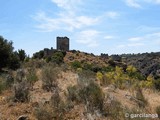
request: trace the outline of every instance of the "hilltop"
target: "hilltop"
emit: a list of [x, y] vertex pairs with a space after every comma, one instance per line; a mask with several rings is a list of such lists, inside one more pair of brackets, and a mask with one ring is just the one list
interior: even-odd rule
[[[157, 79], [160, 77], [160, 52], [144, 53], [140, 54], [130, 54], [114, 55], [110, 55], [110, 56], [107, 54], [95, 55], [92, 53], [81, 52], [77, 50], [71, 50], [67, 52], [62, 52], [64, 59], [64, 63], [71, 63], [75, 61], [77, 61], [83, 64], [83, 63], [96, 65], [100, 67], [101, 68], [106, 67], [109, 65], [113, 66], [113, 67], [117, 65], [123, 67], [124, 69], [127, 65], [131, 65], [135, 67], [136, 67], [136, 69], [140, 71], [141, 74], [145, 77], [152, 75]], [[51, 59], [49, 54], [47, 55], [42, 49], [42, 51], [35, 53], [33, 57], [36, 58]], [[57, 52], [59, 51], [55, 50], [53, 51]]]

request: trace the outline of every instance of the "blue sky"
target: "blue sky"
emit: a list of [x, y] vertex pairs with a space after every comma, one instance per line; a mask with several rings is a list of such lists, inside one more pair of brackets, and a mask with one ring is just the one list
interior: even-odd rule
[[160, 0], [0, 0], [1, 9], [0, 10], [0, 35], [9, 40], [12, 40], [14, 43], [15, 50], [20, 49], [24, 49], [27, 54], [31, 55], [36, 52], [45, 48], [56, 48], [56, 36], [66, 36], [70, 38], [70, 49], [74, 49], [91, 53], [98, 55], [101, 53], [115, 54], [130, 53], [157, 52], [160, 51]]

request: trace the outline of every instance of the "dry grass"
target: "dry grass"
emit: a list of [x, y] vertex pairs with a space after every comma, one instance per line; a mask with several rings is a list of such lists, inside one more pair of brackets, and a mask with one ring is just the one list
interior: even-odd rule
[[[53, 94], [52, 92], [48, 92], [42, 89], [42, 78], [41, 69], [36, 69], [37, 73], [38, 81], [35, 82], [33, 86], [33, 90], [30, 91], [30, 102], [28, 103], [15, 103], [11, 102], [9, 98], [13, 97], [13, 92], [8, 90], [2, 91], [1, 95], [0, 93], [0, 98], [4, 98], [0, 100], [0, 107], [1, 119], [4, 120], [10, 119], [11, 120], [15, 120], [21, 115], [28, 115], [29, 119], [34, 120], [36, 120], [36, 117], [34, 113], [37, 106], [45, 104], [46, 101], [50, 101], [51, 97]], [[64, 103], [65, 104], [61, 104], [61, 108], [66, 108], [67, 94], [67, 90], [68, 86], [77, 86], [78, 76], [76, 73], [69, 71], [65, 71], [67, 72], [61, 72], [59, 75], [57, 80], [58, 90], [60, 98]], [[109, 90], [105, 88], [107, 87], [100, 86], [105, 95], [109, 94], [114, 97], [113, 98], [119, 102], [114, 104], [117, 105], [117, 110], [120, 102], [122, 106], [123, 106], [128, 108], [129, 110], [138, 109], [138, 108], [135, 102], [125, 97], [126, 94], [133, 96], [134, 95], [130, 92], [132, 91], [116, 89], [115, 91], [107, 91]], [[86, 105], [82, 103], [73, 103], [73, 104], [72, 108], [68, 109], [66, 113], [65, 111], [63, 116], [66, 120], [70, 119], [75, 120], [73, 119], [79, 120], [84, 119], [84, 120], [88, 119], [89, 114], [86, 109]], [[142, 90], [143, 94], [146, 99], [147, 99], [148, 103], [144, 111], [148, 113], [155, 113], [156, 111], [156, 107], [159, 105], [160, 101], [160, 93], [150, 90]], [[103, 116], [95, 118], [98, 120], [102, 120], [107, 118]], [[115, 110], [116, 112], [116, 106], [114, 110], [113, 108], [113, 112]], [[50, 112], [50, 108], [46, 109]], [[48, 108], [44, 106], [45, 107], [41, 110]], [[114, 120], [111, 117], [110, 120]]]
[[[106, 66], [106, 64], [104, 60], [100, 57], [98, 56], [94, 56], [90, 54], [86, 55], [86, 54], [82, 52], [78, 53], [78, 56], [76, 53], [68, 52], [67, 52], [66, 56], [64, 58], [64, 62], [66, 63], [70, 63], [77, 60], [78, 61], [82, 62], [83, 61], [87, 61], [87, 63], [96, 64], [100, 65], [101, 66]], [[69, 58], [71, 57], [75, 58], [72, 60]]]

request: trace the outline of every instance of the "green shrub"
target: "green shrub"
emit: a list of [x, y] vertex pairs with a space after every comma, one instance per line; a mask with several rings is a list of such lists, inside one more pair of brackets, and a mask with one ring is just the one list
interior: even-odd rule
[[59, 72], [59, 69], [57, 67], [51, 66], [47, 66], [43, 68], [42, 71], [42, 88], [48, 91], [52, 91], [53, 89], [57, 87], [57, 80]]
[[16, 83], [14, 86], [14, 102], [28, 102], [30, 98], [30, 94], [29, 89], [30, 87], [27, 81], [21, 81], [23, 82]]
[[78, 99], [78, 87], [76, 86], [69, 86], [68, 88], [67, 86], [68, 94], [68, 100], [71, 101], [77, 101]]
[[15, 82], [21, 83], [19, 82], [21, 82], [25, 79], [26, 73], [25, 75], [25, 70], [23, 69], [19, 69], [16, 71], [16, 75]]
[[51, 57], [49, 55], [46, 59], [46, 61], [48, 64], [51, 60]]
[[102, 67], [102, 71], [106, 72], [110, 72], [114, 71], [114, 67], [110, 66], [106, 66], [108, 67]]
[[109, 65], [113, 67], [117, 66], [116, 65], [115, 63], [111, 58], [108, 62]]
[[14, 87], [13, 92], [14, 90], [14, 95], [13, 99], [14, 97], [13, 101], [16, 102], [28, 102], [30, 98], [30, 94], [29, 89], [30, 89], [30, 85], [26, 79], [26, 73], [24, 69], [18, 69], [16, 73], [15, 82], [13, 89]]
[[71, 63], [72, 68], [77, 69], [77, 68], [81, 68], [82, 66], [80, 62], [79, 61], [75, 61]]
[[38, 59], [36, 58], [41, 59], [44, 57], [44, 51], [42, 50], [33, 54], [33, 59]]
[[92, 72], [94, 71], [86, 70], [82, 70], [82, 71], [78, 73], [78, 79], [79, 77], [78, 82], [78, 83], [81, 87], [81, 84], [83, 86], [87, 84], [88, 86], [89, 83], [94, 81], [95, 79], [96, 81], [96, 73]]
[[88, 85], [83, 87], [79, 90], [79, 92], [80, 100], [87, 105], [87, 107], [90, 112], [94, 112], [94, 110], [98, 110], [102, 111], [103, 109], [104, 94], [103, 93], [101, 89], [96, 83], [92, 82]]
[[30, 59], [28, 62], [24, 63], [24, 68], [43, 68], [41, 67], [45, 66], [46, 62], [45, 61], [41, 59], [42, 60], [36, 59]]
[[66, 107], [66, 105], [62, 100], [59, 94], [59, 91], [56, 89], [55, 89], [51, 97], [50, 101], [50, 105], [53, 111], [54, 119], [58, 120], [61, 119], [59, 120], [63, 119], [64, 114]]
[[92, 66], [91, 70], [96, 73], [99, 71], [102, 71], [102, 68], [100, 66], [96, 65], [92, 65]]
[[60, 94], [59, 96], [58, 90], [55, 90], [52, 95], [50, 101], [51, 102], [51, 106], [56, 109], [60, 108], [59, 107], [59, 105], [61, 101]]
[[32, 87], [33, 85], [38, 79], [38, 77], [37, 77], [35, 69], [32, 68], [28, 70], [26, 77], [27, 81], [31, 84]]
[[49, 104], [40, 105], [35, 111], [34, 113], [37, 119], [40, 120], [63, 120], [64, 114], [64, 113], [66, 106], [63, 101], [62, 101], [58, 91], [57, 89], [55, 90], [54, 90], [50, 100], [49, 103]]
[[57, 64], [59, 64], [63, 63], [63, 59], [65, 55], [66, 54], [60, 51], [59, 51], [55, 53], [51, 56], [51, 61]]
[[112, 84], [112, 79], [108, 79], [106, 75], [103, 75], [101, 82], [101, 85], [105, 85], [104, 86]]
[[92, 64], [87, 63], [83, 63], [83, 69], [86, 70], [92, 70]]
[[0, 79], [0, 93], [4, 90], [5, 90], [12, 87], [12, 86], [14, 82], [14, 77], [13, 79], [12, 75], [8, 74], [1, 74]]

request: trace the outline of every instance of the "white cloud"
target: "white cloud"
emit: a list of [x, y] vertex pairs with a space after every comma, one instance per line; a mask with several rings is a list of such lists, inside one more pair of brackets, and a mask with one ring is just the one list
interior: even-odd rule
[[132, 42], [135, 38], [135, 43], [137, 38], [137, 41], [142, 41], [140, 40], [147, 41], [151, 41], [149, 42], [154, 41], [156, 41], [154, 40], [160, 39], [160, 32], [153, 32], [155, 33], [146, 34], [146, 35], [133, 38], [128, 39], [131, 41], [132, 39]]
[[115, 36], [108, 35], [104, 37], [104, 39], [109, 40], [109, 39], [113, 39], [114, 37]]
[[[85, 13], [80, 12], [81, 8], [84, 3], [83, 4], [82, 0], [50, 0], [59, 8], [57, 13], [57, 10], [56, 12], [56, 16], [50, 15], [43, 11], [39, 12], [32, 17], [39, 23], [36, 26], [37, 30], [43, 32], [52, 32], [58, 30], [63, 30], [74, 33], [73, 34], [73, 36], [76, 36], [75, 39], [78, 42], [87, 46], [88, 47], [95, 47], [99, 45], [99, 43], [97, 40], [102, 36], [98, 35], [101, 33], [96, 30], [91, 29], [89, 28], [98, 27], [96, 26], [107, 19], [115, 19], [121, 15], [118, 12], [114, 11], [102, 12], [104, 13], [100, 14], [97, 16], [86, 15]], [[111, 39], [114, 37], [112, 36], [105, 36], [104, 39]], [[77, 31], [82, 31], [78, 33], [77, 32]]]
[[148, 47], [152, 45], [152, 46], [155, 45], [159, 45], [160, 43], [160, 32], [153, 32], [155, 33], [146, 34], [142, 36], [134, 37], [129, 38], [127, 43], [125, 44], [121, 44], [116, 47], [119, 48], [124, 48], [133, 47], [137, 47], [148, 46]]
[[129, 38], [128, 40], [133, 42], [137, 42], [143, 40], [143, 38], [141, 37], [131, 37], [133, 38]]
[[160, 4], [160, 0], [143, 0], [146, 2], [156, 4]]
[[51, 32], [57, 30], [63, 30], [67, 31], [72, 32], [76, 30], [81, 30], [88, 29], [88, 27], [94, 27], [99, 24], [103, 21], [109, 18], [112, 19], [116, 19], [119, 15], [119, 13], [114, 11], [109, 11], [97, 16], [91, 16], [84, 14], [86, 13], [81, 13], [81, 11], [80, 11], [84, 2], [83, 0], [51, 0], [53, 4], [54, 4], [59, 8], [57, 13], [57, 10], [56, 13], [57, 16], [55, 16], [49, 15], [42, 11], [43, 12], [39, 12], [32, 17], [38, 22], [36, 26], [37, 30], [43, 32]]
[[[152, 44], [156, 45], [160, 43], [160, 32], [156, 32], [151, 34], [147, 34], [146, 36], [144, 36], [146, 40], [147, 39], [148, 41], [150, 41]], [[152, 41], [152, 42], [151, 42]]]
[[143, 4], [144, 3], [155, 4], [160, 5], [160, 0], [140, 0], [142, 1], [138, 0], [124, 0], [126, 4], [127, 5], [131, 7], [138, 8], [142, 8]]
[[119, 48], [123, 48], [127, 46], [122, 44], [117, 46]]
[[160, 38], [160, 32], [156, 32], [151, 34], [146, 35], [146, 36], [151, 37], [156, 37]]
[[146, 45], [143, 43], [129, 43], [127, 44], [121, 44], [117, 46], [117, 48], [121, 48], [132, 47], [138, 47]]
[[77, 7], [78, 5], [82, 3], [82, 1], [80, 0], [53, 0], [51, 1], [59, 7], [62, 10], [58, 12], [58, 16], [52, 17], [48, 15], [47, 16], [45, 12], [39, 12], [32, 17], [38, 22], [38, 25], [35, 27], [41, 30], [39, 31], [46, 32], [51, 32], [55, 30], [63, 30], [70, 31], [70, 32], [76, 29], [81, 29], [86, 27], [93, 26], [100, 22], [99, 17], [91, 17], [84, 15], [78, 15], [77, 10], [80, 7]]
[[140, 8], [141, 8], [141, 5], [136, 1], [138, 0], [125, 0], [126, 4], [131, 7]]
[[77, 16], [76, 19], [77, 23], [81, 23], [79, 24], [88, 26], [96, 24], [99, 20], [97, 19], [99, 18], [93, 18], [85, 16]]
[[[69, 4], [69, 0], [50, 0], [57, 5], [58, 7], [65, 8], [69, 8], [67, 7], [71, 4]], [[68, 5], [67, 6], [67, 4], [68, 4]]]
[[137, 29], [137, 31], [142, 32], [146, 32], [150, 33], [153, 32], [160, 31], [160, 27], [156, 27], [141, 25], [143, 26], [139, 26]]
[[153, 0], [156, 4], [160, 4], [160, 0]]
[[154, 32], [156, 33], [145, 34], [147, 35], [137, 37], [133, 37], [128, 39], [129, 43], [127, 43], [123, 45], [119, 45], [116, 47], [120, 48], [124, 47], [122, 48], [127, 47], [135, 47], [147, 45], [152, 45], [150, 44], [155, 45], [160, 43], [160, 32]]
[[51, 32], [55, 30], [60, 30], [73, 31], [75, 29], [80, 29], [88, 26], [92, 26], [98, 23], [99, 22], [98, 18], [93, 18], [86, 16], [76, 16], [72, 17], [70, 16], [66, 16], [61, 14], [61, 16], [57, 18], [53, 18], [48, 16], [43, 12], [40, 12], [36, 14], [33, 18], [38, 22], [40, 23], [36, 26], [36, 27], [41, 30], [47, 32]]
[[144, 46], [146, 44], [142, 43], [131, 43], [126, 45], [129, 47], [133, 47]]
[[99, 32], [95, 30], [86, 30], [82, 31], [78, 33], [77, 34], [75, 40], [76, 38], [77, 42], [88, 46], [89, 47], [97, 47], [99, 45], [97, 40], [99, 36], [100, 32]]
[[81, 4], [82, 2], [82, 0], [50, 0], [59, 7], [68, 11], [70, 11], [75, 12], [73, 11], [71, 10], [76, 10], [77, 6]]
[[118, 17], [119, 15], [119, 13], [114, 11], [108, 11], [110, 12], [106, 12], [105, 16], [108, 18], [114, 19]]
[[54, 19], [50, 18], [47, 16], [46, 15], [44, 12], [40, 12], [38, 13], [34, 16], [32, 16], [34, 20], [35, 18], [35, 20], [40, 23], [37, 25], [36, 24], [36, 28], [37, 28], [43, 31], [44, 32], [51, 32], [51, 31], [59, 29], [60, 25], [59, 27], [59, 21], [58, 23], [59, 20], [58, 19]]

